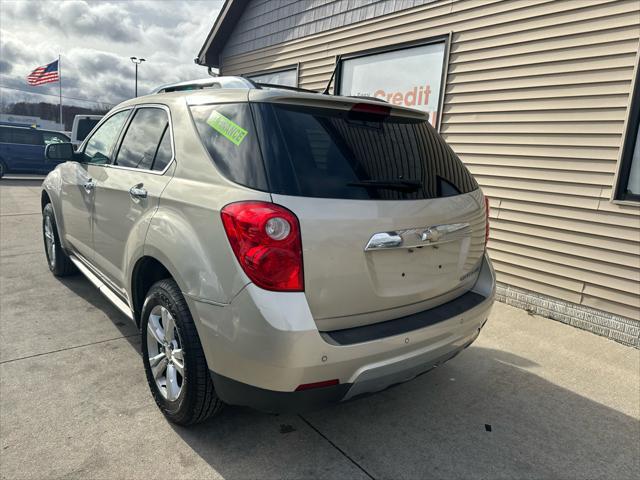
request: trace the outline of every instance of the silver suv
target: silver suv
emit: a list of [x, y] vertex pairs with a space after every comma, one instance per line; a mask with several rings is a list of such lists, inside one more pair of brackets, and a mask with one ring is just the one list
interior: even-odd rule
[[191, 425], [219, 411], [224, 403], [249, 406], [270, 412], [301, 411], [377, 391], [410, 379], [451, 358], [474, 341], [486, 321], [494, 299], [495, 276], [486, 251], [489, 207], [474, 178], [420, 112], [362, 98], [341, 97], [264, 87], [235, 77], [233, 87], [156, 94], [124, 102], [106, 115], [75, 153], [70, 144], [49, 145], [46, 158], [63, 162], [44, 180], [42, 198], [44, 244], [50, 270], [58, 277], [80, 271], [140, 327], [144, 366], [151, 391], [162, 412], [174, 423]]

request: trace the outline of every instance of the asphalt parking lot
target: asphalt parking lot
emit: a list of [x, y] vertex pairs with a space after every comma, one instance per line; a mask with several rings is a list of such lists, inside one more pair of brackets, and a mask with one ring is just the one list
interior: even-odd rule
[[227, 408], [223, 415], [190, 429], [169, 425], [156, 407], [146, 385], [135, 326], [115, 309], [81, 275], [62, 280], [52, 277], [46, 266], [40, 230], [40, 179], [1, 179], [0, 192], [0, 478], [300, 478], [617, 478], [635, 478], [640, 468], [640, 351], [502, 304], [496, 304], [491, 319], [475, 344], [451, 362], [413, 381], [366, 398], [303, 415], [268, 415], [242, 408]]

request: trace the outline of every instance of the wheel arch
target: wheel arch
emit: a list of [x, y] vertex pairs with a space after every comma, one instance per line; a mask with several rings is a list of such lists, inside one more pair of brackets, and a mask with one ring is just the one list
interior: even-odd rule
[[66, 250], [69, 248], [64, 234], [65, 228], [65, 224], [63, 216], [61, 201], [62, 178], [59, 169], [57, 169], [50, 172], [45, 178], [42, 184], [41, 197], [41, 211], [43, 210], [47, 203], [51, 203], [54, 213], [58, 233], [62, 247]]
[[44, 208], [48, 203], [52, 203], [51, 200], [51, 199], [47, 191], [43, 189], [41, 193], [41, 211], [45, 209]]
[[141, 320], [140, 316], [147, 293], [153, 284], [164, 279], [171, 278], [179, 284], [179, 281], [167, 266], [162, 262], [153, 256], [149, 255], [144, 255], [137, 260], [132, 268], [130, 286], [131, 304], [135, 322], [139, 327]]
[[63, 234], [64, 230], [64, 220], [60, 211], [60, 206], [58, 205], [57, 198], [55, 191], [51, 193], [44, 185], [41, 194], [41, 213], [47, 204], [51, 204], [54, 213], [55, 223], [61, 246], [66, 251], [69, 249], [65, 238]]

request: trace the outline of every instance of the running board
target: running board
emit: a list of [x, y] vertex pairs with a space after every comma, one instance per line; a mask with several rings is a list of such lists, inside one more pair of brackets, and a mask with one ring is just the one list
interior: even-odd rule
[[81, 261], [75, 255], [69, 255], [70, 259], [78, 269], [110, 302], [129, 318], [132, 320], [134, 319], [132, 311], [126, 303], [124, 302]]

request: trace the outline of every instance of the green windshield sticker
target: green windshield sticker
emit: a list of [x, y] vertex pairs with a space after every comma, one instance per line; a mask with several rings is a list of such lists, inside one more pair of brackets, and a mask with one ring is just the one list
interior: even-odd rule
[[237, 124], [223, 115], [216, 111], [213, 111], [207, 120], [207, 124], [237, 146], [239, 146], [244, 139], [248, 132]]

